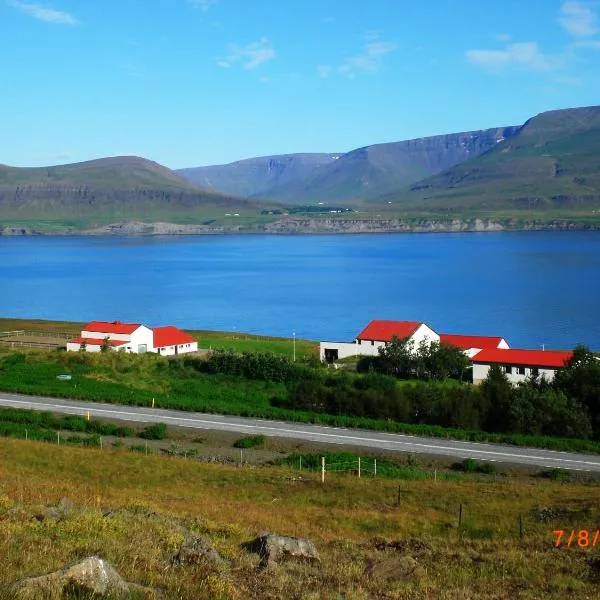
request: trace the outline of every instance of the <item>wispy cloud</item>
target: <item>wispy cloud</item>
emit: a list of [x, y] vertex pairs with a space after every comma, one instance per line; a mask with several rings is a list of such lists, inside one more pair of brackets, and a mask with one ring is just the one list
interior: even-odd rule
[[320, 78], [326, 78], [331, 74], [332, 68], [331, 66], [327, 65], [318, 65], [317, 70]]
[[74, 16], [67, 12], [56, 10], [40, 4], [23, 2], [19, 0], [8, 0], [9, 5], [34, 18], [49, 23], [74, 26], [79, 24], [79, 22]]
[[219, 0], [188, 0], [188, 4], [192, 5], [194, 7], [199, 9], [204, 12], [208, 11], [211, 7], [219, 3]]
[[275, 58], [276, 54], [274, 49], [269, 41], [266, 37], [262, 37], [258, 42], [251, 43], [245, 46], [239, 46], [235, 44], [229, 45], [227, 56], [218, 58], [217, 65], [224, 68], [228, 68], [232, 66], [236, 63], [242, 63], [245, 69], [251, 70]]
[[600, 50], [600, 41], [594, 40], [586, 40], [584, 41], [579, 41], [575, 42], [574, 46], [577, 48], [584, 48]]
[[575, 0], [566, 0], [561, 6], [558, 21], [568, 34], [574, 37], [579, 38], [591, 37], [599, 31], [598, 24], [598, 18], [591, 5], [586, 3]]
[[364, 45], [361, 53], [355, 56], [349, 57], [336, 69], [339, 74], [351, 79], [361, 74], [370, 74], [377, 73], [381, 68], [383, 59], [386, 55], [392, 52], [397, 48], [397, 43], [380, 40], [378, 32], [370, 32], [365, 35], [367, 41]]
[[517, 67], [523, 70], [532, 71], [552, 71], [564, 67], [565, 60], [563, 56], [546, 54], [540, 48], [537, 42], [520, 42], [506, 45], [503, 50], [474, 49], [468, 50], [465, 54], [468, 61], [484, 69], [497, 72], [512, 67]]

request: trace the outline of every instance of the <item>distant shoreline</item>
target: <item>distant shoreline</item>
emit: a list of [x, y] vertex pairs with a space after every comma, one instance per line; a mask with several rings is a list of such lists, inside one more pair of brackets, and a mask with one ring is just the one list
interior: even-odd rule
[[600, 231], [600, 221], [579, 221], [572, 219], [532, 219], [528, 220], [483, 218], [440, 220], [425, 218], [417, 218], [408, 220], [398, 219], [331, 219], [296, 218], [280, 220], [254, 226], [215, 226], [158, 222], [131, 221], [114, 223], [93, 229], [70, 229], [58, 230], [38, 229], [24, 225], [7, 225], [0, 228], [0, 236], [106, 236], [207, 235], [240, 235], [259, 234], [284, 235], [341, 234], [384, 233], [450, 233], [520, 231]]

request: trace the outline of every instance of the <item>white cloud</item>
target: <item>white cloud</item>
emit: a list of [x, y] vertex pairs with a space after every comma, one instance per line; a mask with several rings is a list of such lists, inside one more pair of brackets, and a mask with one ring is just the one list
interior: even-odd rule
[[235, 63], [240, 62], [244, 63], [244, 68], [250, 70], [254, 69], [263, 64], [273, 59], [276, 54], [271, 44], [265, 36], [258, 41], [241, 47], [235, 44], [231, 44], [228, 48], [228, 56], [217, 58], [217, 65], [224, 68], [229, 68]]
[[331, 66], [327, 65], [318, 65], [317, 69], [320, 78], [327, 78], [330, 74], [332, 70]]
[[578, 48], [582, 48], [595, 49], [600, 50], [600, 41], [590, 40], [587, 40], [583, 41], [579, 41], [575, 42], [574, 46]]
[[498, 41], [505, 42], [509, 42], [512, 38], [512, 36], [510, 34], [506, 33], [501, 33], [496, 35], [496, 37]]
[[511, 67], [516, 67], [530, 71], [550, 71], [561, 68], [564, 64], [564, 60], [561, 56], [545, 54], [539, 47], [538, 42], [524, 42], [520, 43], [507, 44], [503, 50], [492, 50], [476, 49], [468, 50], [465, 54], [468, 61], [482, 68], [493, 71], [499, 71]]
[[66, 12], [53, 9], [42, 5], [23, 2], [19, 0], [9, 0], [9, 4], [15, 8], [32, 17], [39, 20], [50, 23], [75, 26], [79, 24], [79, 21], [72, 15]]
[[194, 7], [199, 9], [204, 12], [208, 11], [211, 7], [219, 3], [219, 0], [188, 0], [188, 3]]
[[350, 79], [352, 79], [360, 74], [376, 73], [380, 70], [383, 57], [395, 50], [398, 44], [379, 40], [379, 34], [376, 32], [367, 32], [366, 37], [367, 41], [364, 45], [361, 53], [355, 56], [347, 58], [342, 65], [337, 68], [338, 73]]
[[589, 4], [575, 0], [566, 0], [561, 6], [558, 20], [560, 24], [571, 36], [579, 38], [594, 36], [598, 31], [598, 19], [596, 15]]

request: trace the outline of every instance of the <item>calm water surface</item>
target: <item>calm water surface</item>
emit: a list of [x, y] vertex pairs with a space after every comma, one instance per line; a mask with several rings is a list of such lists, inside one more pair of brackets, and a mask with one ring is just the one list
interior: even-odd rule
[[352, 339], [371, 318], [423, 320], [440, 332], [503, 335], [512, 346], [569, 348], [580, 342], [600, 350], [600, 234], [591, 232], [514, 232], [498, 233], [323, 236], [227, 236], [95, 238], [83, 237], [0, 237], [0, 316], [82, 321], [95, 319], [137, 321], [151, 325], [172, 324], [190, 328], [230, 330], [318, 339]]

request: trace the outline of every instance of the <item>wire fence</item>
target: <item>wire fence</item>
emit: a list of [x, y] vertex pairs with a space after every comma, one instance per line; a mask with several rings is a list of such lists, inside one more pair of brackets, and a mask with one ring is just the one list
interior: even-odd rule
[[70, 339], [79, 336], [79, 333], [70, 333], [50, 331], [40, 331], [18, 330], [8, 331], [0, 332], [0, 338], [13, 337], [45, 337], [59, 339]]

